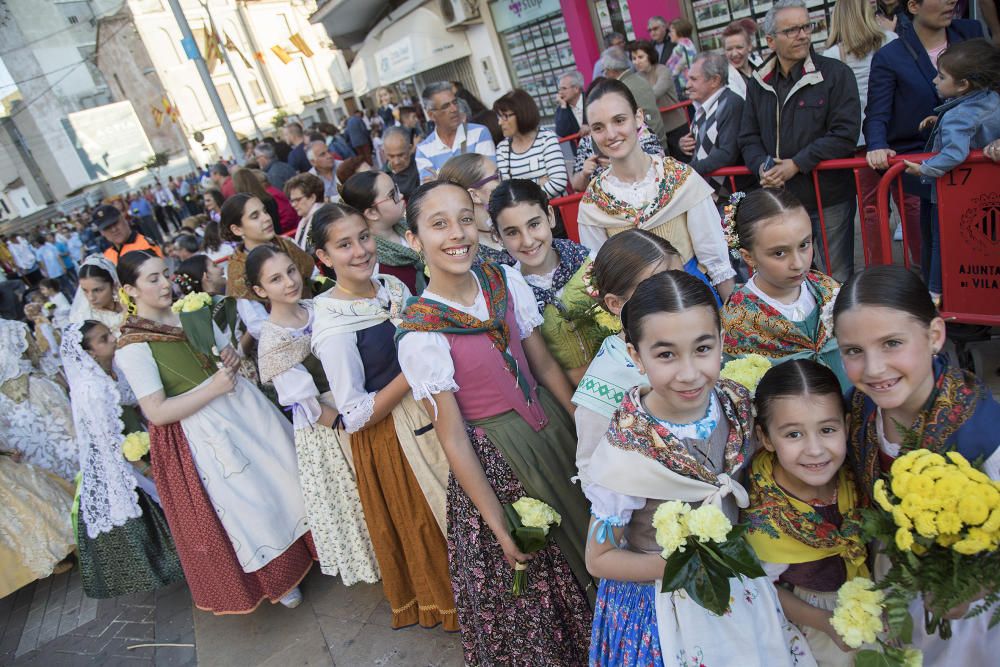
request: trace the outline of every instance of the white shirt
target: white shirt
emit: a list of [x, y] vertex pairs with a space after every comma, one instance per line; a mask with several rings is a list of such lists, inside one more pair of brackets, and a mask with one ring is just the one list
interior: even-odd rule
[[[455, 369], [447, 336], [436, 332], [411, 332], [400, 339], [398, 346], [399, 363], [417, 401], [427, 398], [432, 399], [434, 394], [450, 391], [455, 392], [460, 389], [454, 379]], [[543, 323], [533, 293], [522, 275], [511, 267], [505, 265], [501, 267], [505, 273], [510, 297], [513, 301], [514, 310], [521, 340], [531, 335], [532, 331]], [[484, 293], [480, 290], [473, 305], [468, 306], [451, 301], [433, 293], [430, 288], [423, 292], [422, 297], [438, 302], [482, 320], [488, 319], [488, 308]]]
[[573, 105], [570, 108], [579, 126], [584, 126], [583, 109], [583, 92], [578, 96], [577, 102]]
[[806, 319], [817, 307], [817, 302], [810, 290], [805, 288], [804, 284], [800, 286], [800, 293], [794, 302], [786, 304], [776, 300], [763, 292], [756, 284], [756, 273], [746, 284], [747, 288], [760, 299], [775, 309], [786, 319], [793, 322], [800, 322]]

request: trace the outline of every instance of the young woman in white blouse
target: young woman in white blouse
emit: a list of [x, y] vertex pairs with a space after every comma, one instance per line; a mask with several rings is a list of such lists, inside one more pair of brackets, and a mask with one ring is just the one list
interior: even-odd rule
[[729, 250], [722, 232], [721, 219], [713, 201], [711, 187], [688, 166], [669, 157], [661, 158], [650, 156], [640, 148], [638, 134], [642, 117], [635, 100], [628, 88], [618, 80], [603, 80], [592, 88], [588, 95], [586, 107], [592, 138], [598, 149], [610, 159], [610, 166], [591, 181], [580, 205], [578, 222], [581, 243], [596, 252], [610, 236], [634, 228], [646, 230], [670, 242], [680, 255], [688, 272], [706, 274], [722, 301], [733, 289], [735, 272], [730, 262]]
[[361, 502], [382, 575], [384, 591], [392, 609], [392, 624], [395, 629], [418, 623], [426, 628], [442, 624], [445, 631], [459, 629], [448, 570], [445, 537], [445, 491], [448, 475], [448, 465], [428, 418], [411, 396], [408, 382], [401, 372], [393, 341], [396, 320], [411, 293], [401, 281], [390, 275], [374, 273], [378, 262], [376, 241], [367, 219], [358, 211], [346, 205], [326, 204], [313, 215], [312, 241], [321, 262], [336, 272], [338, 284], [315, 300], [311, 352], [320, 360], [331, 387], [335, 404], [349, 436]]

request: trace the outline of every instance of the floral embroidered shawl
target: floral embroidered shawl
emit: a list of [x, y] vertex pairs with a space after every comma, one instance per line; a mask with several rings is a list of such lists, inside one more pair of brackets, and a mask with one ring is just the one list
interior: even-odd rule
[[[744, 287], [734, 291], [721, 312], [724, 334], [723, 342], [725, 354], [736, 357], [755, 353], [774, 358], [779, 358], [805, 351], [819, 356], [834, 339], [819, 317], [816, 331], [808, 331], [798, 323], [788, 320], [778, 311], [749, 290]], [[818, 309], [822, 309], [832, 298], [839, 284], [830, 277], [815, 271], [810, 271], [802, 285], [815, 296]]]
[[785, 492], [774, 479], [775, 454], [762, 449], [754, 458], [751, 465], [750, 488], [750, 507], [742, 511], [742, 519], [748, 522], [747, 539], [761, 560], [774, 563], [798, 563], [811, 562], [835, 555], [842, 556], [847, 567], [847, 580], [859, 575], [868, 576], [865, 561], [867, 552], [860, 528], [856, 489], [848, 466], [843, 466], [838, 474], [837, 506], [844, 519], [840, 528], [825, 520], [812, 506]]
[[117, 342], [118, 349], [134, 343], [153, 342], [187, 342], [186, 336], [182, 328], [160, 323], [131, 314], [125, 321], [122, 326], [120, 335]]
[[[917, 434], [919, 447], [935, 452], [957, 451], [970, 461], [987, 460], [998, 447], [996, 430], [1000, 420], [1000, 405], [994, 399], [988, 387], [970, 372], [949, 366], [942, 358], [934, 360], [935, 385], [927, 403], [910, 429]], [[875, 403], [863, 393], [855, 390], [850, 398], [851, 416], [851, 433], [848, 459], [862, 495], [868, 503], [875, 480], [882, 474], [879, 458], [878, 413]], [[900, 455], [907, 453], [913, 446], [906, 442], [900, 449]]]
[[402, 314], [395, 337], [396, 344], [406, 334], [412, 332], [433, 332], [445, 334], [472, 335], [484, 333], [488, 335], [495, 347], [501, 354], [509, 371], [515, 376], [527, 402], [531, 404], [531, 393], [527, 380], [520, 371], [516, 359], [509, 352], [510, 331], [506, 319], [507, 304], [509, 294], [503, 269], [496, 264], [484, 263], [471, 269], [478, 280], [486, 300], [489, 320], [482, 321], [468, 314], [433, 300], [418, 297], [410, 300]]
[[565, 308], [557, 294], [571, 279], [589, 257], [589, 252], [586, 247], [566, 239], [553, 239], [553, 246], [559, 258], [559, 263], [553, 275], [551, 288], [547, 289], [535, 286], [529, 280], [528, 284], [534, 293], [537, 305], [540, 313], [544, 312], [546, 305], [552, 305], [563, 312]]
[[[635, 389], [624, 396], [621, 407], [613, 414], [606, 438], [610, 445], [623, 450], [637, 452], [659, 463], [676, 474], [711, 484], [718, 484], [718, 476], [698, 462], [681, 440], [662, 425], [648, 416], [638, 405], [640, 392]], [[723, 413], [729, 424], [729, 433], [724, 452], [724, 471], [729, 475], [740, 468], [753, 452], [751, 398], [747, 389], [737, 383], [721, 378], [715, 388]]]

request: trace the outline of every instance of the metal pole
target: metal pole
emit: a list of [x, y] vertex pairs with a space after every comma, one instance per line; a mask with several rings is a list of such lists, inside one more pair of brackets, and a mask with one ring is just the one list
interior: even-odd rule
[[198, 48], [186, 18], [180, 5], [180, 0], [168, 0], [169, 4], [182, 35], [182, 45], [186, 54], [195, 64], [226, 137], [231, 158], [238, 160], [242, 158], [242, 151], [240, 143], [233, 129], [204, 60]]
[[[249, 115], [258, 139], [263, 139], [264, 135], [256, 120], [253, 108], [250, 104], [243, 87], [228, 55], [228, 50], [223, 43], [218, 43], [219, 52], [231, 74]], [[219, 38], [207, 0], [202, 0], [201, 4], [208, 18], [210, 30], [217, 42]]]

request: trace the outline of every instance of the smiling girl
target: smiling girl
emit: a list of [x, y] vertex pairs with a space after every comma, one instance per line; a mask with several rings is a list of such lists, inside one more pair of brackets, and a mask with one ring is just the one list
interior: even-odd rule
[[375, 584], [380, 578], [353, 471], [342, 448], [347, 437], [333, 429], [338, 416], [327, 379], [320, 362], [310, 351], [313, 322], [313, 301], [300, 299], [304, 280], [289, 256], [272, 245], [262, 245], [249, 252], [246, 263], [247, 282], [270, 307], [269, 319], [262, 325], [258, 353], [261, 382], [273, 384], [280, 404], [292, 408], [298, 468], [312, 535], [323, 574], [339, 576], [346, 587], [361, 581]]
[[236, 375], [239, 357], [218, 331], [216, 336], [223, 361], [219, 370], [206, 356], [194, 351], [180, 325], [180, 316], [172, 311], [172, 290], [164, 261], [149, 251], [132, 251], [120, 257], [117, 274], [136, 311], [124, 323], [115, 358], [149, 423], [151, 464], [154, 479], [196, 608], [219, 614], [251, 613], [265, 599], [294, 608], [303, 599], [297, 585], [311, 568], [313, 558], [304, 503], [300, 488], [291, 426], [253, 385]]
[[350, 442], [362, 504], [383, 578], [383, 589], [392, 609], [392, 627], [397, 628], [418, 623], [428, 628], [442, 623], [445, 630], [459, 629], [448, 570], [445, 537], [445, 490], [448, 474], [448, 465], [428, 418], [410, 395], [410, 387], [401, 371], [393, 342], [395, 325], [410, 294], [402, 281], [390, 275], [376, 274], [377, 246], [369, 224], [359, 212], [347, 206], [326, 204], [313, 215], [312, 241], [321, 263], [337, 272], [337, 285], [314, 301], [315, 316], [311, 346], [313, 354], [320, 359]]
[[[531, 290], [516, 269], [489, 263], [473, 267], [477, 243], [473, 201], [464, 187], [442, 181], [421, 185], [408, 202], [408, 241], [426, 256], [433, 286], [406, 307], [397, 335], [400, 365], [417, 399], [424, 400], [453, 473], [448, 488], [449, 563], [459, 613], [465, 660], [468, 665], [521, 664], [578, 665], [585, 661], [591, 613], [584, 592], [588, 582], [581, 550], [586, 532], [586, 503], [579, 490], [571, 484], [575, 444], [569, 415], [571, 387], [537, 329], [543, 322]], [[502, 506], [527, 495], [553, 507], [563, 517], [546, 548], [529, 555], [520, 551], [509, 533]], [[510, 595], [514, 567], [527, 570], [529, 583], [523, 596]]]
[[603, 80], [589, 90], [586, 111], [594, 143], [610, 160], [610, 167], [592, 179], [581, 202], [579, 212], [579, 231], [582, 244], [596, 251], [611, 236], [633, 227], [646, 230], [669, 241], [678, 251], [688, 272], [706, 272], [723, 300], [733, 289], [735, 272], [731, 265], [718, 213], [713, 202], [711, 187], [689, 167], [673, 159], [650, 156], [642, 151], [638, 139], [643, 116], [628, 88], [618, 80]]
[[493, 159], [476, 153], [467, 153], [450, 158], [440, 170], [438, 180], [449, 181], [458, 184], [467, 189], [473, 201], [479, 246], [478, 257], [479, 261], [491, 261], [501, 264], [513, 265], [514, 261], [506, 251], [496, 235], [495, 225], [488, 209], [490, 197], [503, 180]]
[[489, 203], [489, 215], [495, 222], [499, 236], [508, 252], [515, 260], [514, 268], [520, 271], [533, 291], [539, 311], [545, 318], [540, 330], [549, 350], [566, 372], [572, 384], [578, 383], [603, 340], [600, 327], [569, 321], [565, 314], [572, 310], [592, 306], [593, 300], [586, 291], [584, 275], [591, 265], [590, 253], [585, 247], [565, 239], [554, 239], [555, 216], [542, 189], [532, 181], [516, 179], [504, 182], [494, 191]]
[[[245, 265], [247, 254], [256, 247], [265, 244], [275, 244], [286, 252], [293, 260], [303, 276], [312, 277], [315, 265], [313, 258], [295, 245], [293, 240], [275, 234], [275, 224], [261, 200], [251, 194], [239, 193], [227, 198], [221, 209], [221, 230], [224, 238], [238, 244], [230, 257], [227, 269], [226, 295], [237, 299], [238, 312], [247, 332], [255, 339], [259, 337], [261, 327], [267, 316], [266, 307], [246, 282]], [[308, 281], [303, 287], [304, 299], [312, 296]]]
[[755, 446], [750, 395], [744, 387], [719, 377], [721, 369], [720, 321], [713, 293], [704, 283], [686, 273], [674, 270], [657, 273], [640, 284], [621, 312], [630, 357], [649, 382], [649, 387], [631, 387], [592, 456], [585, 492], [591, 503], [591, 526], [587, 542], [587, 570], [601, 579], [591, 639], [590, 665], [812, 665], [802, 638], [781, 614], [774, 588], [767, 578], [731, 579], [730, 608], [721, 617], [707, 611], [682, 591], [661, 594], [658, 589], [665, 568], [651, 519], [663, 501], [680, 500], [697, 506], [705, 502], [718, 506], [735, 524], [740, 507], [747, 506], [747, 494], [741, 483]]
[[[863, 497], [870, 497], [875, 480], [890, 469], [894, 459], [916, 447], [942, 454], [954, 450], [970, 461], [982, 461], [982, 470], [994, 480], [1000, 479], [1000, 440], [996, 435], [1000, 409], [987, 386], [971, 373], [951, 366], [940, 353], [946, 339], [945, 326], [920, 278], [902, 266], [890, 265], [869, 267], [846, 282], [835, 302], [834, 321], [846, 373], [855, 388], [850, 395], [851, 433], [848, 457]], [[916, 618], [913, 644], [924, 651], [925, 665], [992, 664], [1000, 651], [1000, 630], [987, 628], [988, 613], [968, 620], [952, 620], [953, 637], [946, 641], [924, 635], [920, 600], [910, 609]], [[969, 603], [953, 611], [951, 618], [960, 619], [969, 608]]]
[[405, 202], [395, 182], [387, 173], [372, 170], [355, 174], [346, 181], [342, 189], [343, 202], [358, 211], [368, 223], [373, 240], [377, 248], [377, 260], [382, 273], [394, 276], [403, 282], [411, 294], [420, 294], [426, 286], [423, 261], [407, 244], [404, 236], [406, 228], [404, 220]]
[[811, 360], [797, 359], [773, 367], [762, 378], [755, 392], [756, 433], [764, 449], [758, 452], [751, 464], [750, 506], [742, 512], [742, 519], [749, 524], [747, 539], [775, 584], [786, 617], [800, 627], [819, 666], [853, 666], [854, 655], [830, 624], [840, 585], [857, 576], [869, 576], [865, 562], [867, 552], [857, 519], [857, 493], [849, 467], [844, 465], [847, 451], [846, 407], [836, 375], [829, 369]]
[[117, 277], [114, 263], [101, 255], [91, 255], [84, 260], [78, 272], [79, 285], [71, 306], [69, 318], [72, 323], [81, 324], [89, 319], [101, 322], [117, 335], [128, 313], [119, 302]]
[[783, 190], [762, 189], [751, 192], [729, 207], [735, 211], [727, 215], [727, 221], [738, 237], [741, 256], [754, 273], [749, 280], [734, 291], [723, 308], [724, 352], [727, 358], [736, 358], [751, 354], [763, 355], [775, 363], [793, 359], [813, 359], [831, 368], [837, 375], [844, 390], [850, 386], [837, 347], [837, 342], [820, 314], [836, 296], [839, 284], [827, 275], [811, 270], [814, 250], [808, 213], [793, 195]]

